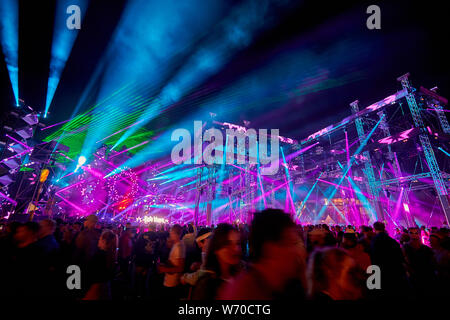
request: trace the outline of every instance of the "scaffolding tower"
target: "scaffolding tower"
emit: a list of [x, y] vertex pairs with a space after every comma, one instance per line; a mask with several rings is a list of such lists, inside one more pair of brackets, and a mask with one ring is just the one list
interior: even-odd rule
[[406, 98], [415, 126], [420, 129], [420, 133], [419, 138], [433, 181], [448, 225], [450, 225], [450, 209], [448, 199], [447, 197], [448, 193], [444, 182], [432, 147], [424, 124], [414, 95], [414, 90], [411, 85], [409, 79], [409, 73], [408, 73], [396, 79], [401, 83], [403, 88], [407, 90]]

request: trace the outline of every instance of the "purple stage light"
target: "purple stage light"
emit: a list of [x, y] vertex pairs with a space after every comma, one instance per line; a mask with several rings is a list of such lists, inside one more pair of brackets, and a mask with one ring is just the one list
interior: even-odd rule
[[0, 161], [0, 163], [4, 163], [14, 158], [22, 156], [33, 151], [33, 149], [29, 149], [27, 150], [22, 152], [18, 154], [11, 156]]
[[67, 120], [51, 125], [40, 129], [41, 131], [46, 130], [48, 129], [64, 123], [71, 121], [73, 119], [68, 119], [70, 120]]
[[7, 200], [12, 204], [16, 206], [17, 204], [18, 203], [14, 200], [10, 198], [6, 195], [1, 192], [0, 191], [0, 196], [6, 199]]
[[85, 214], [86, 214], [86, 211], [80, 207], [66, 199], [57, 193], [55, 194], [59, 197], [65, 202], [80, 212], [80, 213]]
[[385, 144], [391, 144], [407, 139], [411, 138], [414, 135], [412, 134], [417, 132], [416, 128], [411, 128], [396, 135], [388, 137], [378, 140], [378, 143]]
[[56, 194], [60, 193], [69, 189], [76, 186], [81, 184], [85, 182], [85, 180], [81, 180], [83, 181], [80, 181], [76, 183], [61, 189], [56, 192]]
[[7, 134], [5, 136], [9, 138], [15, 142], [23, 146], [28, 150], [31, 149], [29, 146], [21, 142]]
[[[353, 189], [340, 185], [333, 183], [332, 182], [321, 179], [316, 179], [319, 181], [336, 187], [337, 188], [338, 188], [350, 191], [350, 192], [354, 190]], [[369, 199], [373, 198], [368, 194], [363, 192], [359, 192], [363, 195]]]
[[143, 121], [143, 120], [143, 119], [136, 122], [135, 123], [128, 126], [102, 139], [97, 141], [96, 143], [98, 143], [107, 139], [111, 137], [128, 129], [136, 125], [137, 125]]
[[443, 109], [439, 109], [427, 108], [426, 110], [434, 111], [438, 112], [442, 111], [443, 112], [450, 112], [450, 110]]
[[293, 153], [286, 156], [286, 161], [288, 161], [294, 158], [303, 153], [312, 148], [318, 144], [320, 143], [318, 142], [317, 142], [313, 144], [297, 151], [296, 151]]
[[120, 154], [124, 153], [141, 146], [146, 144], [150, 142], [150, 140], [146, 140], [148, 141], [145, 141], [141, 143], [139, 143], [139, 144], [129, 148], [117, 153], [117, 154], [111, 156], [109, 159], [113, 159], [111, 158], [118, 156]]

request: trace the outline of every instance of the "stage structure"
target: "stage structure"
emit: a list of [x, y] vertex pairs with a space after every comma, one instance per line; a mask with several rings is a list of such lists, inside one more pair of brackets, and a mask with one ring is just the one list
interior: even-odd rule
[[[218, 129], [226, 141], [237, 138], [228, 134], [228, 129], [245, 135], [243, 151], [233, 144], [233, 151], [221, 152], [225, 160], [229, 154], [235, 159], [243, 154], [245, 163], [201, 164], [175, 165], [168, 156], [146, 162], [135, 168], [122, 167], [135, 155], [124, 144], [120, 150], [111, 150], [107, 144], [100, 145], [89, 160], [70, 158], [68, 148], [59, 143], [57, 137], [44, 143], [34, 140], [34, 133], [40, 124], [37, 114], [25, 108], [11, 115], [10, 121], [3, 126], [2, 158], [0, 164], [0, 181], [3, 217], [15, 213], [24, 213], [29, 216], [78, 217], [94, 213], [102, 219], [120, 221], [165, 221], [184, 224], [209, 225], [223, 222], [236, 223], [250, 223], [253, 212], [266, 208], [278, 208], [290, 213], [297, 223], [356, 224], [369, 224], [379, 220], [385, 221], [389, 227], [421, 225], [441, 225], [448, 222], [450, 214], [448, 201], [450, 142], [450, 126], [446, 117], [447, 99], [438, 95], [437, 89], [413, 88], [407, 74], [399, 78], [400, 91], [366, 107], [356, 100], [350, 104], [348, 117], [299, 141], [279, 135], [279, 169], [274, 175], [262, 175], [260, 161], [251, 162], [250, 139], [246, 136], [252, 128], [250, 120], [239, 124], [218, 121], [213, 113], [202, 129]], [[119, 167], [123, 168], [116, 175], [108, 175]]]
[[40, 114], [31, 107], [25, 104], [23, 100], [19, 100], [20, 104], [3, 119], [1, 139], [4, 147], [1, 151], [0, 170], [2, 174], [0, 182], [2, 201], [2, 216], [9, 216], [15, 213], [28, 213], [31, 218], [35, 211], [39, 210], [45, 213], [48, 203], [52, 203], [54, 191], [49, 180], [60, 167], [55, 163], [55, 152], [63, 152], [68, 148], [55, 142], [49, 143], [40, 143], [34, 139], [36, 130], [45, 126], [40, 121]]
[[328, 218], [336, 222], [347, 223], [367, 223], [382, 219], [392, 225], [401, 224], [409, 226], [428, 224], [434, 215], [434, 224], [449, 223], [450, 211], [448, 200], [449, 171], [448, 155], [448, 145], [450, 128], [444, 110], [447, 100], [433, 91], [421, 87], [418, 91], [412, 87], [406, 74], [398, 79], [403, 89], [380, 101], [360, 110], [359, 101], [350, 104], [352, 115], [311, 135], [300, 142], [300, 149], [315, 145], [312, 149], [302, 154], [297, 163], [301, 169], [295, 173], [297, 184], [309, 185], [309, 191], [298, 206], [297, 216], [300, 221], [323, 222]]
[[[244, 125], [240, 125], [212, 120], [207, 123], [205, 130], [212, 128], [220, 130], [227, 143], [230, 139], [234, 139], [234, 135], [229, 135], [227, 130], [242, 133], [245, 137], [243, 150], [239, 150], [236, 144], [233, 151], [221, 150], [223, 157], [223, 164], [198, 165], [196, 169], [196, 185], [195, 208], [192, 222], [196, 224], [209, 225], [220, 222], [239, 223], [247, 223], [251, 221], [253, 212], [268, 207], [278, 207], [294, 214], [295, 210], [293, 205], [285, 208], [275, 201], [276, 184], [280, 190], [280, 185], [288, 185], [283, 163], [281, 163], [277, 174], [266, 177], [261, 175], [259, 161], [250, 162], [250, 139], [245, 134], [251, 129], [249, 121], [244, 121]], [[292, 139], [279, 136], [279, 146], [290, 152], [297, 142]], [[226, 163], [226, 159], [229, 155], [235, 159], [243, 152], [245, 163], [241, 164], [236, 163], [232, 164]], [[217, 207], [213, 206], [220, 203]]]

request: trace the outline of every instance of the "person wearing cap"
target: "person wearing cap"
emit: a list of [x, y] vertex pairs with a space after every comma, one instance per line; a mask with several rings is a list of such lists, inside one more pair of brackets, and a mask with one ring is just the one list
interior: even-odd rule
[[191, 286], [195, 286], [199, 278], [205, 271], [204, 269], [206, 253], [210, 237], [212, 233], [210, 228], [204, 228], [199, 231], [195, 241], [198, 246], [201, 250], [201, 261], [200, 266], [195, 266], [195, 263], [191, 265], [191, 269], [195, 272], [189, 273], [185, 273], [181, 278], [181, 284], [187, 284]]

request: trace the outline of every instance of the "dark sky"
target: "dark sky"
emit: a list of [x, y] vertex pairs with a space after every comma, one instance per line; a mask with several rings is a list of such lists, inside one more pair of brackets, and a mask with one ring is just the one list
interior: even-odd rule
[[[354, 65], [364, 70], [364, 76], [361, 80], [314, 94], [306, 101], [315, 107], [302, 115], [290, 116], [298, 110], [294, 100], [282, 106], [274, 105], [274, 113], [279, 106], [281, 115], [274, 123], [274, 127], [279, 127], [281, 132], [300, 139], [350, 114], [348, 104], [356, 98], [366, 105], [381, 99], [401, 88], [394, 79], [407, 72], [411, 72], [413, 85], [422, 85], [429, 88], [438, 85], [440, 95], [449, 97], [448, 52], [449, 26], [445, 8], [441, 1], [416, 2], [410, 1], [380, 1], [372, 2], [307, 0], [301, 2], [281, 18], [278, 24], [258, 35], [251, 45], [237, 54], [218, 72], [207, 80], [208, 84], [229, 85], [246, 74], [263, 66], [267, 57], [276, 57], [277, 52], [289, 49], [305, 39], [316, 52], [326, 51], [332, 43], [331, 39], [338, 41], [340, 36], [365, 42], [380, 49]], [[126, 0], [91, 0], [83, 24], [64, 71], [52, 105], [52, 116], [49, 124], [68, 119], [71, 114], [108, 43], [125, 5]], [[44, 109], [55, 7], [55, 1], [35, 1], [19, 0], [20, 21], [19, 32], [19, 82], [20, 98], [40, 111]], [[0, 103], [3, 110], [9, 110], [14, 99], [2, 53], [0, 53]], [[380, 5], [382, 13], [382, 30], [367, 30], [365, 24], [367, 16], [365, 10], [370, 3]], [[251, 118], [252, 114], [246, 114], [243, 109], [241, 119]], [[338, 34], [342, 29], [346, 34]], [[318, 36], [311, 36], [315, 31]], [[176, 120], [175, 115], [169, 119]], [[333, 20], [337, 25], [334, 29]]]

